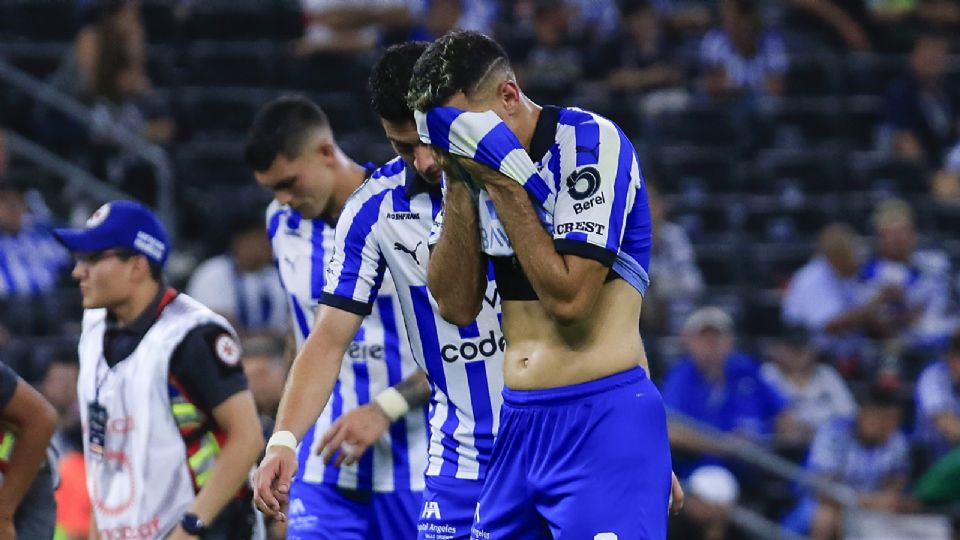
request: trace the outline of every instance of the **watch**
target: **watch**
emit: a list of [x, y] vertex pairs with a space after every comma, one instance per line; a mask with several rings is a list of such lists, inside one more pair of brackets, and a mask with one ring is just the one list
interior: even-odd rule
[[207, 526], [196, 514], [190, 513], [185, 513], [180, 522], [182, 529], [187, 533], [195, 536], [199, 536], [207, 532]]

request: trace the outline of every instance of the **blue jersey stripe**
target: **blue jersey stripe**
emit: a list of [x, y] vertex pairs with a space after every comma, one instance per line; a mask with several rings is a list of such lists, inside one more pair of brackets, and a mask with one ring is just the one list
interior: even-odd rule
[[305, 473], [307, 461], [312, 450], [313, 443], [316, 436], [316, 426], [312, 425], [308, 430], [300, 444], [297, 457], [298, 464], [297, 479], [302, 478]]
[[310, 327], [308, 323], [307, 318], [300, 305], [299, 301], [295, 295], [291, 294], [290, 297], [295, 319], [299, 330], [303, 338], [306, 338], [310, 331]]
[[[341, 382], [338, 378], [333, 389], [331, 404], [331, 424], [341, 417], [343, 413], [343, 398], [341, 392]], [[340, 468], [333, 465], [336, 455], [324, 469], [324, 483], [330, 485], [337, 485], [339, 478]], [[339, 452], [339, 449], [329, 449], [326, 451], [334, 451]]]
[[[360, 276], [363, 265], [363, 250], [374, 225], [379, 217], [379, 208], [388, 192], [386, 190], [373, 196], [369, 200], [365, 201], [353, 219], [343, 244], [344, 256], [343, 268], [341, 272], [341, 279], [334, 293], [337, 295], [355, 299], [354, 295], [357, 285], [356, 277], [346, 278], [342, 276]], [[360, 300], [370, 304], [372, 298], [366, 298]]]
[[[388, 381], [388, 386], [394, 386], [401, 382], [403, 376], [402, 371], [397, 321], [392, 300], [390, 298], [378, 297], [377, 302], [378, 312], [380, 316], [384, 331], [384, 347]], [[394, 486], [397, 491], [410, 489], [410, 465], [408, 455], [407, 429], [405, 418], [401, 418], [390, 424], [389, 431], [392, 445], [391, 450], [393, 465]]]
[[[352, 367], [354, 372], [355, 380], [354, 390], [357, 397], [358, 406], [364, 405], [370, 402], [370, 378], [368, 366], [365, 362], [354, 362]], [[373, 479], [374, 452], [368, 449], [361, 457], [358, 462], [357, 489], [362, 490], [368, 490], [372, 489]]]
[[632, 167], [635, 156], [632, 145], [623, 132], [616, 128], [619, 136], [620, 146], [613, 195], [614, 199], [608, 223], [608, 230], [606, 246], [610, 251], [619, 252], [621, 243], [626, 204], [620, 201], [626, 198], [631, 187], [631, 175]]
[[465, 366], [470, 392], [472, 409], [474, 413], [475, 423], [473, 435], [478, 454], [477, 458], [479, 464], [480, 478], [485, 477], [486, 469], [492, 452], [494, 440], [493, 431], [493, 419], [494, 415], [489, 396], [489, 385], [484, 361], [467, 362]]
[[431, 191], [429, 195], [431, 203], [431, 207], [432, 219], [435, 221], [442, 207], [442, 196], [440, 192], [436, 191]]
[[427, 114], [427, 125], [431, 144], [442, 149], [449, 149], [449, 126], [464, 112], [457, 109], [446, 107], [440, 107], [430, 110], [431, 114]]
[[8, 295], [13, 295], [19, 292], [18, 287], [8, 265], [7, 259], [7, 255], [0, 250], [0, 273], [7, 284], [7, 291]]
[[312, 246], [311, 259], [311, 298], [319, 298], [323, 291], [324, 281], [324, 265], [326, 261], [323, 245], [323, 239], [324, 225], [322, 221], [318, 220], [312, 220], [312, 225], [311, 242]]
[[458, 327], [459, 334], [462, 339], [467, 339], [476, 338], [480, 336], [479, 326], [476, 321], [474, 321], [467, 326]]
[[280, 220], [283, 214], [282, 210], [275, 212], [269, 217], [267, 230], [269, 239], [272, 241], [276, 234], [280, 224]]
[[401, 196], [397, 196], [401, 193], [397, 191], [392, 191], [392, 205], [394, 212], [410, 212], [411, 206], [411, 202], [409, 198]]
[[28, 285], [32, 296], [39, 296], [41, 292], [41, 288], [34, 274], [31, 270], [31, 266], [26, 258], [22, 254], [17, 254], [17, 255], [28, 281]]

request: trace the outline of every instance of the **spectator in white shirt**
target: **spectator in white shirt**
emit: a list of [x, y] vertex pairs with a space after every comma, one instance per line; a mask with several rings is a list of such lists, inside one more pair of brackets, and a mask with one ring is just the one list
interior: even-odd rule
[[859, 240], [854, 230], [845, 224], [833, 223], [824, 228], [819, 237], [816, 255], [794, 274], [786, 290], [782, 305], [782, 318], [788, 325], [802, 325], [810, 332], [814, 347], [836, 358], [855, 357], [864, 340], [858, 336], [863, 322], [861, 314], [857, 309], [857, 272], [859, 268]]
[[199, 265], [193, 273], [186, 290], [188, 294], [216, 312], [228, 318], [241, 333], [267, 333], [283, 335], [287, 332], [288, 317], [286, 296], [280, 284], [277, 270], [273, 263], [271, 247], [262, 220], [253, 213], [250, 218], [239, 222], [231, 228], [231, 245], [228, 253], [210, 258]]
[[807, 331], [802, 327], [789, 327], [779, 342], [770, 349], [771, 362], [765, 363], [761, 369], [761, 374], [764, 379], [787, 397], [794, 415], [804, 431], [799, 440], [809, 442], [819, 427], [837, 417], [852, 417], [856, 410], [855, 401], [850, 391], [834, 367], [817, 362], [816, 352], [809, 344]]

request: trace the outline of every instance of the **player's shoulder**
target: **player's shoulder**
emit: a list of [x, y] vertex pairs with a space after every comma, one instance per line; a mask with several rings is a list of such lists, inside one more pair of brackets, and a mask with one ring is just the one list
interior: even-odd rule
[[604, 141], [621, 139], [622, 132], [617, 124], [602, 115], [587, 110], [574, 107], [561, 108], [558, 118], [557, 142], [561, 148], [562, 153], [567, 146], [570, 150], [581, 151], [595, 149]]
[[365, 205], [372, 199], [381, 199], [385, 193], [403, 186], [407, 175], [406, 163], [400, 157], [396, 157], [373, 171], [353, 193], [347, 201], [347, 207], [356, 209]]

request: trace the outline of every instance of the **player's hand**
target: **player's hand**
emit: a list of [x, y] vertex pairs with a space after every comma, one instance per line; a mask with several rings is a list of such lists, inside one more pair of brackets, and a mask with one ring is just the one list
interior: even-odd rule
[[291, 483], [298, 466], [295, 452], [289, 448], [281, 446], [274, 446], [268, 449], [254, 476], [254, 501], [258, 509], [270, 518], [285, 522], [287, 518], [284, 511], [288, 502]]
[[672, 479], [671, 494], [669, 512], [673, 514], [677, 514], [682, 510], [684, 503], [684, 493], [681, 485], [675, 473], [672, 473]]
[[471, 159], [456, 156], [452, 158], [466, 174], [469, 178], [470, 182], [486, 188], [492, 187], [521, 186], [518, 182], [498, 171]]
[[357, 461], [371, 445], [375, 443], [389, 428], [389, 420], [377, 404], [370, 403], [357, 408], [340, 417], [328, 430], [322, 438], [317, 450], [317, 455], [325, 455], [324, 461], [329, 464], [336, 453], [334, 466], [351, 465]]

